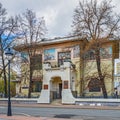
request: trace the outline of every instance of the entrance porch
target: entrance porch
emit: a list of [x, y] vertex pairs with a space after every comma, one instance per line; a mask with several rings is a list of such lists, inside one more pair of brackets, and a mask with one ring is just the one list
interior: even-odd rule
[[59, 77], [55, 76], [57, 77], [52, 77], [50, 83], [50, 100], [52, 101], [57, 99], [61, 99], [62, 97], [62, 82], [61, 77]]
[[50, 103], [52, 100], [60, 98], [62, 99], [62, 103], [65, 104], [70, 103], [68, 104], [73, 104], [75, 103], [75, 99], [72, 94], [72, 89], [75, 88], [75, 83], [74, 85], [72, 81], [74, 81], [73, 78], [75, 79], [75, 73], [73, 72], [76, 72], [72, 69], [75, 69], [71, 67], [71, 63], [69, 62], [63, 62], [65, 63], [61, 66], [56, 68], [50, 68], [52, 67], [48, 64], [44, 64], [43, 69], [43, 86], [40, 97], [39, 96], [38, 103]]

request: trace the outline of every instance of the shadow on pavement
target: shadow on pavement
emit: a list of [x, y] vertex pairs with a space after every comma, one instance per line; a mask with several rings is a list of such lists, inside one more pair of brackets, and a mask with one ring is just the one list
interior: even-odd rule
[[71, 118], [77, 115], [69, 114], [58, 114], [60, 115], [55, 115], [54, 118]]

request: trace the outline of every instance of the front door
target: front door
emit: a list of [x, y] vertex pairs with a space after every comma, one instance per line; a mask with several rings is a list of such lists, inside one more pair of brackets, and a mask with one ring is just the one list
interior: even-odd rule
[[58, 76], [50, 78], [52, 79], [51, 82], [51, 89], [50, 87], [51, 93], [51, 99], [61, 99], [62, 93], [62, 82], [61, 77]]
[[60, 83], [59, 86], [59, 98], [62, 98], [62, 83]]

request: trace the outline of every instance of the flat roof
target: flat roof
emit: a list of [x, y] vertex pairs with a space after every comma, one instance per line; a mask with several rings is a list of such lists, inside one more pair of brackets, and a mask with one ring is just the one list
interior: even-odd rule
[[[46, 39], [41, 39], [40, 41], [33, 43], [34, 46], [45, 45], [53, 44], [60, 43], [68, 42], [75, 41], [80, 41], [85, 40], [87, 43], [87, 39], [85, 38], [83, 38], [79, 36], [70, 36], [66, 37], [56, 37], [52, 39], [48, 39], [44, 38]], [[25, 44], [25, 41], [20, 39], [19, 38], [19, 42], [18, 39], [17, 39], [14, 44], [15, 45], [14, 48], [17, 49], [18, 47], [18, 49], [23, 47], [24, 48], [30, 46], [29, 42], [28, 44]]]

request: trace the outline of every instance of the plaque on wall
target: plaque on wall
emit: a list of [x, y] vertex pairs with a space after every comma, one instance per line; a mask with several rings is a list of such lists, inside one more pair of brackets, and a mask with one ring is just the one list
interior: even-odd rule
[[44, 86], [44, 89], [48, 90], [46, 89], [48, 89], [48, 85], [46, 83]]
[[68, 89], [68, 81], [66, 81], [68, 80], [64, 81], [64, 89]]

